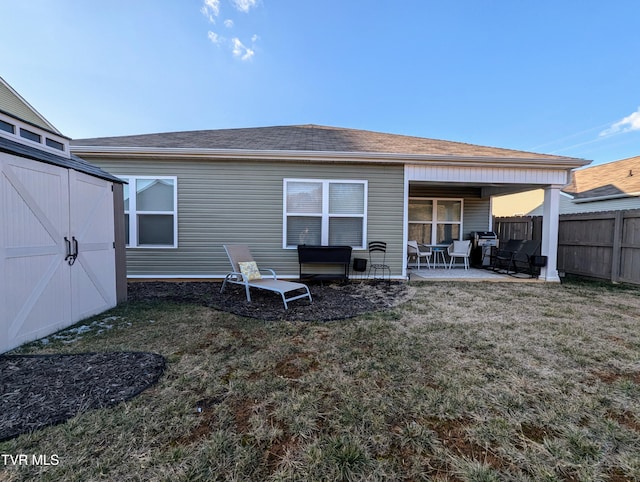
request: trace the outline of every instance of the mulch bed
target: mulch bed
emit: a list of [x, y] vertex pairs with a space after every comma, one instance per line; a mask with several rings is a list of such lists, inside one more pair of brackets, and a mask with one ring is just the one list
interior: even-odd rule
[[91, 409], [109, 407], [133, 397], [158, 381], [165, 368], [165, 359], [159, 354], [131, 352], [56, 355], [0, 355], [0, 441], [12, 438], [20, 434], [65, 421], [78, 413]]
[[129, 301], [160, 300], [195, 303], [242, 316], [269, 321], [281, 320], [290, 321], [313, 321], [320, 322], [350, 318], [366, 313], [391, 308], [409, 297], [410, 290], [406, 284], [401, 282], [354, 282], [343, 283], [308, 283], [313, 302], [303, 299], [289, 302], [289, 309], [285, 310], [280, 294], [264, 290], [251, 289], [251, 303], [247, 302], [244, 287], [231, 284], [226, 287], [224, 293], [220, 293], [221, 283], [217, 282], [133, 282], [128, 284], [128, 297]]
[[[109, 407], [133, 397], [158, 381], [165, 368], [165, 359], [159, 354], [134, 352], [113, 352], [107, 353], [40, 355], [0, 355], [0, 442], [49, 425], [61, 423], [79, 413], [91, 409]], [[406, 284], [397, 282], [355, 282], [339, 284], [308, 284], [314, 302], [304, 299], [290, 302], [288, 311], [284, 309], [282, 299], [277, 293], [251, 289], [252, 303], [247, 302], [243, 286], [229, 285], [224, 293], [220, 293], [221, 282], [134, 282], [128, 284], [128, 297], [130, 301], [167, 301], [199, 304], [238, 315], [269, 321], [279, 320], [324, 322], [349, 318], [370, 312], [391, 308], [409, 298], [411, 290]]]

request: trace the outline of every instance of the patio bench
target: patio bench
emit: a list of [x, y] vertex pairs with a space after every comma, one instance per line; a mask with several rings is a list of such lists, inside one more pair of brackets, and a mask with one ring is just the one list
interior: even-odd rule
[[[349, 280], [349, 268], [352, 251], [352, 246], [328, 246], [298, 245], [299, 275], [299, 279], [326, 280], [330, 280], [334, 279], [345, 280]], [[340, 272], [330, 271], [321, 268], [334, 266], [340, 268]]]

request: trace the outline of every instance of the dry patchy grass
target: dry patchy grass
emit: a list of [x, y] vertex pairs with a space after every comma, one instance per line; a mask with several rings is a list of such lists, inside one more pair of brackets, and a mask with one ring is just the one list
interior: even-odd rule
[[46, 346], [35, 344], [25, 347], [24, 352], [47, 353], [119, 350], [153, 351], [168, 359], [166, 373], [157, 385], [132, 400], [111, 408], [84, 412], [64, 424], [37, 431], [0, 444], [0, 454], [56, 454], [58, 466], [0, 466], [0, 480], [169, 480], [438, 480], [467, 481], [640, 480], [640, 290], [592, 283], [547, 284], [445, 283], [412, 284], [412, 299], [394, 308], [348, 320], [329, 322], [266, 322], [243, 318], [193, 304], [139, 302], [127, 304], [94, 319], [93, 326], [108, 318], [111, 327], [58, 338]]

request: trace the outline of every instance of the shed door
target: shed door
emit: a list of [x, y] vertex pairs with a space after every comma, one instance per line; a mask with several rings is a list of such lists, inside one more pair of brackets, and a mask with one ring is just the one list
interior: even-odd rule
[[69, 220], [69, 204], [68, 171], [62, 168], [7, 155], [0, 162], [1, 173], [0, 177], [2, 198], [0, 204], [0, 220], [2, 240], [0, 254], [0, 299], [2, 303], [0, 326], [0, 352], [18, 345], [24, 341], [48, 334], [70, 323], [70, 268], [64, 261], [66, 250], [64, 237], [68, 236]]
[[77, 321], [115, 306], [116, 300], [114, 231], [113, 195], [111, 189], [111, 183], [71, 170], [69, 174], [70, 209], [70, 233], [77, 242], [78, 256], [71, 270], [73, 320]]
[[[111, 183], [74, 171], [6, 154], [0, 158], [0, 227], [0, 353], [29, 340], [45, 336], [86, 317], [98, 313], [116, 305], [114, 229]], [[75, 238], [78, 246], [78, 256], [72, 266], [65, 259], [67, 252], [65, 237], [71, 241]]]

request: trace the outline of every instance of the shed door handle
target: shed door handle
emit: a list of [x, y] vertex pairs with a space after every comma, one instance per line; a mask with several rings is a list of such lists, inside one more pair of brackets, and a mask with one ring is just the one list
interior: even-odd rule
[[72, 256], [71, 249], [71, 242], [65, 235], [64, 239], [66, 248], [66, 255], [64, 260], [66, 261], [70, 260], [68, 259]]
[[74, 264], [78, 255], [79, 244], [75, 236], [73, 236], [71, 241], [66, 237], [64, 238], [66, 246], [66, 252], [65, 261], [71, 266]]

